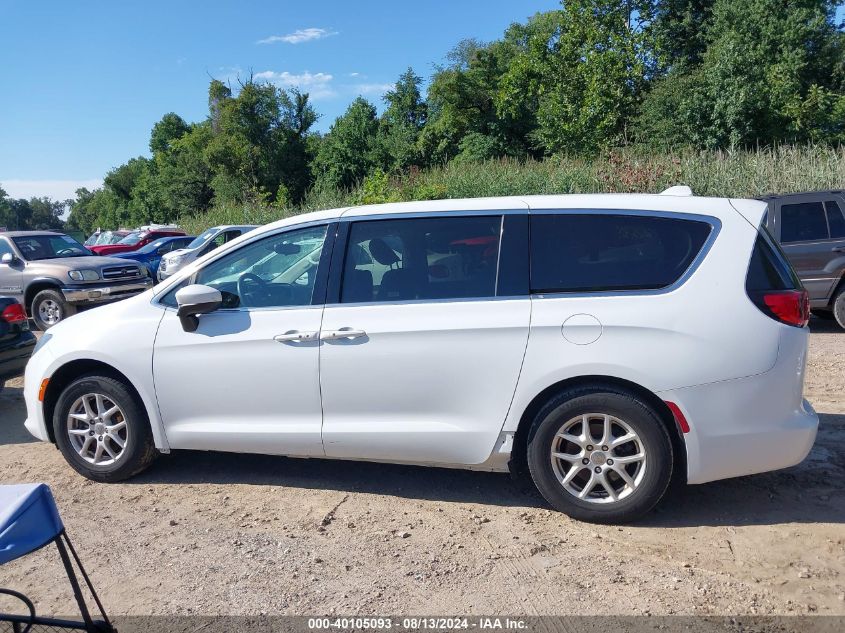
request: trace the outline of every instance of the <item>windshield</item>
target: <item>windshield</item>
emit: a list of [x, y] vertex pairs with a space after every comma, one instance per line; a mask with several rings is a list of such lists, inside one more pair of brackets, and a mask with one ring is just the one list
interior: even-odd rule
[[169, 238], [161, 238], [148, 244], [137, 251], [138, 253], [143, 254], [151, 253], [155, 251], [162, 246], [167, 243]]
[[209, 229], [204, 232], [198, 236], [188, 244], [186, 248], [191, 249], [197, 248], [203, 245], [215, 235], [217, 234], [218, 230], [216, 229]]
[[89, 236], [89, 237], [84, 243], [85, 246], [95, 245], [96, 244], [98, 239], [101, 235], [101, 233], [100, 232], [96, 232]]
[[117, 243], [119, 244], [128, 245], [134, 245], [140, 242], [142, 238], [142, 233], [136, 231], [127, 235]]
[[12, 238], [24, 259], [30, 261], [42, 260], [67, 257], [88, 256], [93, 254], [71, 237], [66, 235], [56, 234], [54, 235], [38, 235]]

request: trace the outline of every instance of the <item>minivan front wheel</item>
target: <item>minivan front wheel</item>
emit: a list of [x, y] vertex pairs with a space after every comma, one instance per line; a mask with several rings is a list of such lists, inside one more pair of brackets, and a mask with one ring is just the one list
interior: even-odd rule
[[533, 481], [542, 495], [553, 507], [579, 520], [601, 523], [622, 523], [636, 520], [654, 507], [664, 495], [671, 479], [673, 455], [672, 444], [665, 427], [650, 406], [634, 394], [585, 388], [579, 388], [559, 394], [539, 411], [530, 430], [528, 444], [528, 464]]
[[53, 427], [56, 443], [68, 463], [83, 476], [98, 482], [114, 482], [130, 478], [148, 467], [157, 454], [146, 412], [123, 382], [109, 376], [87, 375], [76, 380], [66, 387], [59, 398], [54, 412]]

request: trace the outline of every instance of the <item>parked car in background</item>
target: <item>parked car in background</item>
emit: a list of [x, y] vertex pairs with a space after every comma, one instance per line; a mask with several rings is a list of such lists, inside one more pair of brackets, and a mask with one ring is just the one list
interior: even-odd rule
[[0, 234], [0, 293], [11, 296], [22, 304], [39, 329], [46, 330], [76, 312], [78, 308], [121, 299], [140, 293], [154, 286], [145, 266], [121, 259], [96, 256], [68, 235], [47, 231], [14, 231]]
[[28, 320], [22, 305], [13, 297], [0, 296], [0, 392], [6, 380], [22, 375], [26, 364], [36, 344], [36, 338], [29, 328]]
[[194, 236], [178, 236], [174, 237], [166, 237], [160, 238], [135, 251], [124, 253], [119, 253], [111, 256], [116, 258], [132, 260], [145, 265], [151, 277], [155, 279], [161, 258], [174, 250], [181, 249], [187, 246], [194, 238]]
[[27, 429], [37, 438], [56, 443], [69, 464], [87, 478], [105, 482], [126, 479], [148, 467], [157, 451], [190, 449], [381, 461], [502, 471], [524, 463], [548, 504], [579, 519], [603, 522], [633, 521], [662, 498], [674, 470], [694, 484], [788, 467], [802, 461], [814, 443], [819, 419], [802, 395], [808, 339], [808, 297], [781, 252], [761, 226], [767, 206], [760, 201], [696, 198], [675, 188], [666, 195], [588, 195], [429, 201], [333, 210], [294, 216], [248, 233], [180, 271], [155, 292], [83, 314], [57, 326], [49, 342], [33, 355], [26, 372]]
[[88, 238], [84, 244], [87, 247], [104, 245], [115, 244], [131, 233], [129, 230], [107, 230], [105, 231], [97, 231]]
[[142, 227], [133, 231], [114, 244], [98, 245], [91, 247], [92, 251], [99, 255], [110, 255], [125, 252], [135, 251], [139, 249], [153, 241], [163, 237], [180, 236], [184, 236], [185, 232], [174, 226], [152, 226], [148, 227]]
[[811, 192], [764, 197], [769, 206], [766, 222], [766, 227], [779, 242], [810, 296], [810, 303], [813, 314], [821, 318], [834, 319], [845, 329], [845, 198], [842, 191]]
[[192, 262], [208, 253], [245, 233], [257, 228], [257, 225], [226, 225], [209, 228], [198, 236], [183, 249], [175, 250], [171, 253], [162, 257], [157, 273], [158, 282], [166, 279]]

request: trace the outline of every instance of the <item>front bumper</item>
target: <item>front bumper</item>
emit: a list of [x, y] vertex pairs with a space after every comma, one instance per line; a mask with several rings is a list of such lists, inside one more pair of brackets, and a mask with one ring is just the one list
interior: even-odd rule
[[63, 288], [62, 292], [67, 302], [74, 304], [94, 304], [115, 301], [139, 294], [153, 287], [153, 279], [147, 278], [124, 283], [118, 283], [102, 286], [98, 285], [70, 287]]

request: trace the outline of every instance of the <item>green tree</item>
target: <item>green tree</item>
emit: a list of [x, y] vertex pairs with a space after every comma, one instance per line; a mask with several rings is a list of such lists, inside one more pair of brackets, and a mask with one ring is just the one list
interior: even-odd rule
[[422, 79], [409, 67], [400, 77], [394, 88], [385, 94], [384, 99], [387, 106], [380, 120], [379, 133], [379, 148], [383, 155], [384, 166], [389, 171], [403, 171], [414, 165], [421, 164], [421, 156], [418, 147], [418, 140], [427, 118], [427, 107], [420, 90]]
[[636, 138], [646, 143], [669, 141], [703, 147], [743, 146], [758, 143], [818, 141], [841, 142], [843, 130], [841, 114], [845, 108], [842, 99], [843, 35], [834, 22], [836, 2], [830, 0], [784, 0], [775, 11], [767, 0], [716, 0], [712, 8], [712, 21], [708, 28], [708, 45], [698, 66], [671, 69], [645, 100], [636, 128]]
[[656, 66], [651, 38], [644, 26], [650, 18], [650, 2], [607, 0], [566, 0], [562, 10], [536, 15], [522, 31], [522, 49], [508, 67], [496, 100], [498, 112], [516, 117], [525, 112], [536, 110], [537, 129], [530, 134], [536, 145], [547, 153], [568, 152], [592, 152], [625, 140], [627, 123], [637, 110], [643, 90]]
[[169, 113], [164, 115], [160, 121], [155, 124], [152, 130], [149, 144], [150, 150], [153, 154], [168, 151], [172, 143], [186, 134], [191, 128], [181, 117], [174, 113]]
[[318, 187], [348, 189], [357, 184], [378, 165], [376, 154], [376, 137], [379, 126], [375, 107], [362, 97], [357, 97], [343, 115], [337, 119], [321, 142], [312, 167]]

